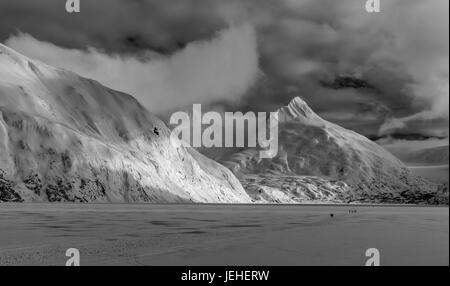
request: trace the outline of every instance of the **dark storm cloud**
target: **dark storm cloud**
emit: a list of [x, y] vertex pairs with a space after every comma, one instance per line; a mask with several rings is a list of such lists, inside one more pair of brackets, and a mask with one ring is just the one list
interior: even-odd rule
[[69, 14], [65, 12], [65, 0], [0, 0], [0, 41], [6, 40], [12, 32], [19, 30], [32, 35], [40, 40], [50, 42], [62, 47], [73, 48], [79, 48], [94, 47], [110, 53], [119, 52], [133, 52], [139, 49], [150, 49], [163, 53], [171, 53], [183, 47], [189, 42], [208, 37], [225, 26], [224, 21], [211, 13], [211, 1], [203, 0], [177, 0], [165, 1], [143, 0], [81, 0], [81, 14]]
[[[146, 0], [100, 0], [90, 1], [82, 0], [82, 13], [73, 16], [64, 12], [64, 1], [0, 0], [0, 41], [10, 40], [19, 50], [27, 41], [9, 37], [18, 30], [31, 35], [39, 41], [49, 42], [64, 48], [85, 49], [91, 47], [110, 55], [113, 62], [117, 54], [130, 54], [141, 60], [150, 52], [170, 56], [184, 51], [189, 44], [201, 40], [215, 40], [219, 31], [244, 25], [251, 26], [256, 32], [258, 55], [251, 53], [253, 38], [240, 45], [239, 49], [259, 58], [259, 65], [263, 74], [257, 84], [242, 94], [239, 105], [232, 105], [223, 97], [214, 97], [217, 105], [245, 110], [271, 110], [285, 104], [293, 97], [299, 95], [305, 98], [312, 107], [328, 119], [367, 134], [396, 132], [400, 129], [448, 135], [448, 0], [382, 0], [382, 13], [368, 14], [364, 9], [365, 0], [172, 0], [168, 1]], [[361, 87], [336, 83], [342, 78], [350, 78], [368, 85]], [[247, 74], [253, 74], [256, 68], [249, 68]], [[232, 67], [241, 71], [243, 66]], [[102, 64], [109, 69], [112, 65]], [[221, 41], [226, 46], [230, 43]]]
[[[260, 32], [260, 48], [263, 61], [263, 70], [282, 79], [284, 90], [267, 94], [267, 99], [276, 97], [276, 101], [283, 101], [297, 94], [302, 96], [317, 110], [334, 121], [362, 132], [395, 132], [397, 128], [415, 129], [420, 132], [436, 134], [437, 122], [444, 122], [447, 128], [438, 128], [439, 135], [448, 136], [448, 106], [449, 101], [448, 66], [448, 24], [449, 18], [448, 1], [436, 0], [427, 1], [413, 0], [382, 0], [382, 13], [376, 14], [365, 13], [363, 5], [366, 1], [348, 0], [335, 1], [323, 0], [282, 0], [285, 9], [274, 9], [269, 12], [265, 7], [256, 8], [243, 18], [251, 19]], [[361, 80], [368, 83], [372, 88], [357, 88], [350, 86], [344, 86], [339, 89], [327, 88], [327, 83], [332, 83], [339, 77], [347, 77]], [[257, 93], [250, 101], [263, 102]], [[265, 12], [253, 11], [265, 8]], [[381, 124], [383, 128], [375, 128]]]

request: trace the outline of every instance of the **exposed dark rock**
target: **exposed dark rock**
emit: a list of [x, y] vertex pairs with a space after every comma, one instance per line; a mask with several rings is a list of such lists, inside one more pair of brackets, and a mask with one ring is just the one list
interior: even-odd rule
[[12, 188], [13, 184], [14, 183], [4, 178], [4, 174], [2, 170], [0, 170], [0, 202], [22, 202], [23, 200], [19, 194]]

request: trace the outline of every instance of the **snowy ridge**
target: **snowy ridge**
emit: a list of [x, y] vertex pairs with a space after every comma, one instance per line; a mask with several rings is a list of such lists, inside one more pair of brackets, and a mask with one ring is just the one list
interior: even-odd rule
[[239, 182], [228, 169], [192, 150], [176, 146], [170, 137], [170, 132], [161, 120], [152, 115], [131, 96], [107, 88], [95, 81], [80, 77], [72, 72], [52, 67], [30, 59], [0, 44], [0, 201], [50, 201], [93, 202], [195, 202], [228, 203], [251, 202], [249, 198]]

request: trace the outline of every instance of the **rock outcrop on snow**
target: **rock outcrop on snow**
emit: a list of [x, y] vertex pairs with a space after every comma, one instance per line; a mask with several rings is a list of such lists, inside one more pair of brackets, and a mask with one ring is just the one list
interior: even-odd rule
[[131, 96], [105, 87], [95, 81], [81, 77], [69, 71], [52, 67], [26, 57], [0, 44], [0, 201], [99, 202], [188, 202], [233, 203], [251, 201], [235, 176], [226, 168], [191, 149], [176, 147], [171, 140], [169, 130], [159, 119], [152, 115]]

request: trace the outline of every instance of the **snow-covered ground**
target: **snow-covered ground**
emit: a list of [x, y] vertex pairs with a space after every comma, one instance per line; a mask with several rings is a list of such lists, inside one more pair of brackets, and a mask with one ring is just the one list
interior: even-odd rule
[[[281, 205], [163, 205], [129, 204], [13, 204], [0, 204], [0, 229], [5, 231], [0, 231], [0, 265], [64, 265], [67, 259], [64, 252], [69, 248], [80, 249], [81, 265], [364, 265], [367, 258], [364, 254], [368, 248], [376, 248], [380, 251], [381, 265], [449, 265], [449, 212], [447, 207], [350, 206], [320, 205], [315, 206]], [[357, 209], [356, 213], [348, 212]]]

